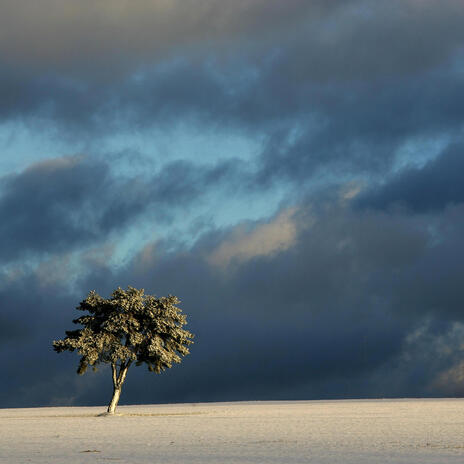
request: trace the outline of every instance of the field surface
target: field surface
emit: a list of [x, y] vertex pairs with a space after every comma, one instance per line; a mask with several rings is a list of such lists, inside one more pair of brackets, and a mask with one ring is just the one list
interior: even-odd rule
[[364, 463], [447, 463], [464, 463], [464, 400], [441, 399], [437, 400], [378, 400], [211, 403], [137, 406], [122, 406], [118, 408], [121, 415], [110, 417], [100, 416], [105, 407], [76, 407], [20, 409], [0, 409], [0, 463], [45, 463], [49, 464], [96, 463], [215, 463], [219, 464], [246, 463], [331, 463], [357, 464]]

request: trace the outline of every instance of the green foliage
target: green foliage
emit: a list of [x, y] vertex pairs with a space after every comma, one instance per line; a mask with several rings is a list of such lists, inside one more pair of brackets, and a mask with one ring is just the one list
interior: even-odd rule
[[126, 370], [133, 361], [138, 365], [146, 363], [150, 371], [159, 373], [173, 364], [181, 362], [181, 357], [190, 353], [188, 347], [192, 342], [193, 334], [182, 328], [186, 323], [186, 317], [176, 305], [180, 302], [175, 296], [157, 297], [145, 294], [143, 289], [137, 289], [129, 286], [127, 290], [119, 288], [114, 291], [109, 299], [103, 298], [94, 291], [90, 292], [86, 299], [81, 302], [77, 309], [88, 313], [74, 320], [73, 323], [81, 325], [80, 329], [67, 331], [64, 339], [52, 342], [55, 352], [72, 351], [76, 350], [81, 356], [78, 369], [78, 374], [83, 374], [90, 365], [94, 368], [100, 363], [110, 363], [112, 367]]

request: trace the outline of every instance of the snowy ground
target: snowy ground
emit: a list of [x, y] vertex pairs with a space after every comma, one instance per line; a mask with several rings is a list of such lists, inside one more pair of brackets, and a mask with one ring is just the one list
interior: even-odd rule
[[118, 408], [122, 416], [98, 417], [104, 407], [13, 409], [0, 409], [0, 463], [58, 463], [62, 464], [83, 463], [244, 463], [357, 463], [464, 463], [464, 400], [384, 400], [218, 403], [135, 406], [122, 406]]

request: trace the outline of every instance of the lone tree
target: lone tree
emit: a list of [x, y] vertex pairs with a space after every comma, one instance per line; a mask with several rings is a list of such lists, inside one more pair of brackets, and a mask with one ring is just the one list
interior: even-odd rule
[[129, 286], [127, 290], [117, 288], [107, 300], [92, 290], [76, 309], [88, 313], [72, 321], [84, 327], [76, 330], [67, 331], [64, 339], [53, 342], [53, 348], [57, 353], [76, 350], [81, 356], [77, 373], [84, 374], [90, 365], [95, 370], [99, 363], [111, 364], [113, 384], [113, 395], [107, 410], [108, 414], [114, 414], [129, 367], [133, 363], [139, 365], [146, 363], [150, 371], [157, 373], [171, 367], [173, 362], [180, 363], [181, 357], [190, 353], [188, 347], [192, 342], [193, 334], [181, 327], [186, 324], [186, 317], [176, 305], [180, 301], [174, 296], [157, 298], [151, 295], [145, 295], [143, 289], [137, 289]]

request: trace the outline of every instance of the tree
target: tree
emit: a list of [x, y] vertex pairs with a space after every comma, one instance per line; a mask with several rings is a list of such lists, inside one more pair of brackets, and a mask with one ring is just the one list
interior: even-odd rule
[[180, 301], [173, 295], [159, 298], [151, 295], [145, 295], [143, 289], [137, 289], [129, 286], [127, 290], [117, 288], [107, 300], [92, 290], [76, 309], [88, 313], [72, 321], [84, 327], [66, 332], [66, 337], [61, 340], [53, 341], [53, 348], [57, 353], [76, 350], [81, 356], [77, 373], [84, 374], [90, 365], [95, 371], [99, 363], [111, 364], [113, 384], [113, 395], [107, 411], [110, 414], [114, 414], [129, 367], [133, 362], [137, 365], [147, 364], [150, 371], [160, 373], [167, 368], [172, 367], [173, 362], [180, 363], [181, 357], [190, 353], [188, 347], [192, 342], [193, 334], [182, 328], [186, 323], [186, 317], [176, 305]]

